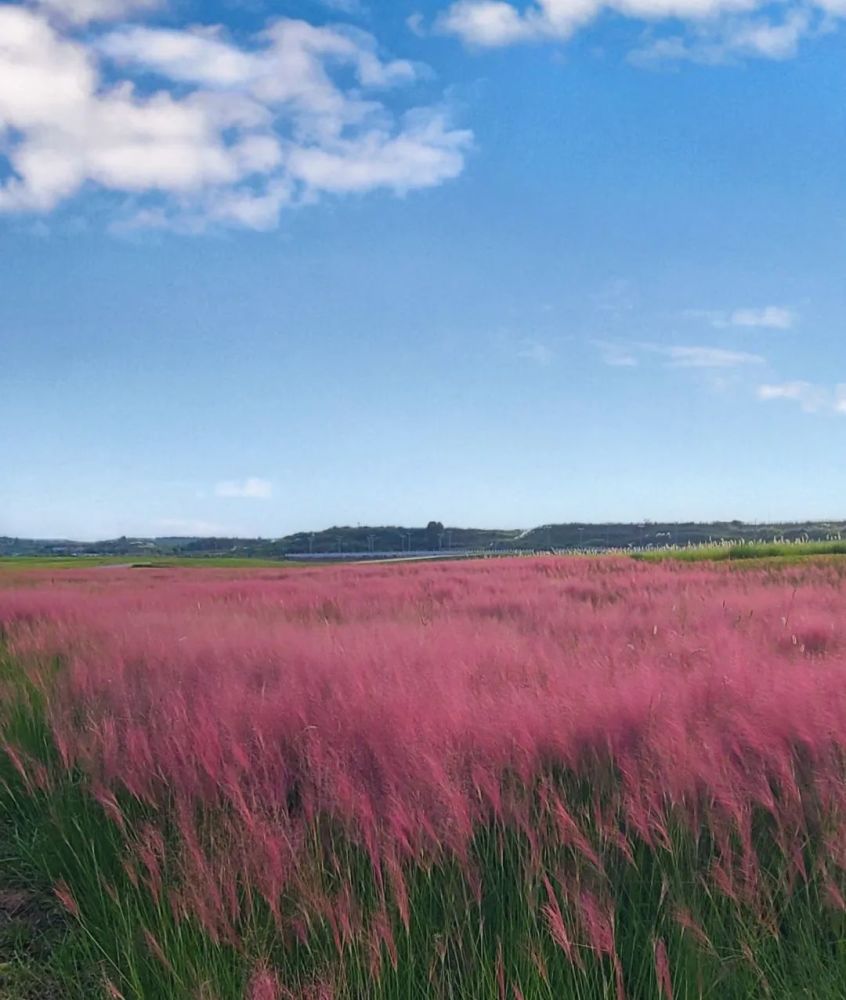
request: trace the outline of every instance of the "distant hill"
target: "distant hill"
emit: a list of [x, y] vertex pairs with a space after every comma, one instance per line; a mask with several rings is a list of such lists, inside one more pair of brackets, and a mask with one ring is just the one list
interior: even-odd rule
[[163, 556], [222, 557], [277, 559], [292, 557], [399, 555], [403, 553], [489, 551], [595, 550], [662, 547], [724, 541], [821, 540], [846, 536], [846, 521], [750, 524], [739, 521], [709, 522], [568, 523], [544, 525], [527, 530], [448, 527], [433, 521], [425, 527], [380, 526], [335, 526], [316, 532], [301, 532], [275, 539], [261, 539], [190, 537], [120, 538], [95, 542], [81, 542], [65, 539], [25, 539], [0, 536], [0, 556], [115, 556], [138, 557]]

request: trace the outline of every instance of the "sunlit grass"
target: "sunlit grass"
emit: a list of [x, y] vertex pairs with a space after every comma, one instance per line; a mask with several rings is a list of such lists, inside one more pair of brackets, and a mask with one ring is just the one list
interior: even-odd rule
[[683, 547], [672, 547], [640, 551], [634, 554], [637, 559], [651, 561], [675, 560], [684, 562], [756, 560], [772, 560], [797, 561], [811, 557], [846, 555], [846, 541], [832, 540], [831, 541], [722, 543], [718, 544]]

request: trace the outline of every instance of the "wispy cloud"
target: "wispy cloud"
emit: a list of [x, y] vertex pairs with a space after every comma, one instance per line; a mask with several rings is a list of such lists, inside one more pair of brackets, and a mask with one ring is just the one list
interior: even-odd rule
[[747, 366], [763, 365], [767, 361], [761, 355], [714, 346], [665, 345], [651, 342], [627, 342], [600, 340], [592, 340], [593, 345], [599, 350], [601, 358], [606, 365], [620, 367], [634, 367], [647, 360], [650, 356], [663, 358], [664, 367], [692, 369], [737, 369]]
[[611, 367], [635, 367], [639, 364], [636, 355], [636, 348], [616, 342], [601, 340], [593, 340], [592, 344], [599, 350], [603, 363]]
[[745, 307], [727, 311], [722, 310], [690, 309], [684, 311], [683, 315], [692, 319], [705, 321], [715, 329], [724, 329], [728, 328], [786, 330], [792, 329], [799, 319], [798, 313], [793, 309], [782, 305], [768, 305], [760, 307]]
[[554, 352], [545, 344], [536, 340], [528, 339], [522, 341], [517, 351], [517, 357], [522, 359], [531, 361], [542, 366], [548, 366], [552, 361], [554, 357]]
[[637, 286], [627, 278], [616, 278], [604, 283], [597, 293], [593, 296], [593, 300], [598, 310], [616, 319], [622, 318], [634, 309], [637, 301]]
[[743, 366], [764, 364], [766, 359], [756, 354], [706, 346], [660, 346], [650, 345], [650, 349], [666, 357], [668, 366], [680, 368], [734, 368]]
[[839, 384], [832, 388], [802, 380], [796, 380], [773, 384], [763, 384], [758, 386], [756, 394], [758, 399], [763, 402], [778, 401], [785, 401], [797, 404], [807, 413], [830, 412], [846, 415], [846, 384]]
[[630, 54], [629, 61], [636, 65], [646, 67], [669, 63], [692, 62], [708, 65], [721, 65], [744, 59], [759, 59], [782, 60], [794, 57], [803, 38], [817, 30], [816, 22], [806, 8], [789, 9], [782, 20], [772, 20], [767, 17], [738, 17], [730, 15], [691, 24], [685, 33], [649, 39]]
[[748, 308], [738, 309], [731, 313], [728, 321], [730, 326], [752, 328], [760, 328], [784, 330], [790, 329], [796, 321], [797, 317], [795, 313], [787, 307], [770, 305], [762, 308]]
[[413, 13], [406, 18], [406, 25], [411, 32], [418, 37], [425, 37], [427, 33], [424, 16], [420, 11]]
[[223, 481], [216, 484], [214, 492], [217, 497], [226, 498], [255, 499], [270, 499], [273, 494], [273, 487], [269, 481], [256, 477], [249, 477], [243, 480], [235, 480]]
[[154, 10], [164, 6], [164, 0], [33, 0], [33, 6], [43, 8], [61, 20], [75, 24], [87, 24], [99, 21], [112, 21], [122, 19], [128, 16]]
[[320, 5], [331, 11], [349, 16], [360, 17], [369, 15], [369, 8], [360, 0], [316, 0]]
[[724, 63], [743, 58], [785, 59], [795, 55], [802, 38], [818, 30], [824, 21], [823, 11], [830, 16], [843, 13], [841, 0], [817, 0], [815, 13], [807, 6], [794, 2], [785, 5], [786, 11], [780, 19], [755, 11], [768, 5], [762, 0], [539, 0], [526, 4], [496, 0], [456, 0], [436, 19], [437, 30], [457, 36], [471, 47], [496, 48], [529, 41], [566, 40], [607, 11], [653, 25], [663, 22], [682, 23], [685, 30], [680, 34], [651, 37], [632, 54], [631, 61], [640, 65], [683, 60], [712, 64]]

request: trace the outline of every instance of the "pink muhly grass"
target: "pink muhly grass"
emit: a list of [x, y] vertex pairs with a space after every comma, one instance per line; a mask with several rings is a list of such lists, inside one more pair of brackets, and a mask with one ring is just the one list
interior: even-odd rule
[[617, 1000], [626, 1000], [626, 993], [622, 965], [615, 951], [612, 956], [612, 960], [615, 974], [615, 983]]
[[[59, 570], [34, 585], [0, 583], [0, 627], [13, 654], [45, 696], [60, 761], [39, 776], [22, 747], [3, 745], [8, 762], [31, 787], [54, 779], [63, 767], [82, 772], [109, 819], [122, 829], [124, 795], [141, 800], [155, 819], [139, 834], [126, 830], [130, 868], [157, 899], [166, 895], [178, 919], [194, 917], [219, 939], [235, 940], [242, 900], [263, 898], [282, 932], [298, 934], [330, 913], [340, 944], [363, 932], [355, 893], [325, 892], [310, 871], [332, 863], [332, 849], [319, 840], [324, 829], [368, 856], [378, 898], [408, 926], [415, 920], [404, 879], [408, 865], [454, 860], [481, 896], [471, 845], [480, 823], [522, 834], [528, 847], [527, 882], [536, 880], [550, 854], [561, 848], [603, 891], [602, 866], [632, 861], [639, 840], [661, 852], [672, 850], [675, 824], [715, 843], [716, 862], [706, 881], [734, 901], [759, 904], [769, 872], [761, 872], [752, 834], [752, 814], [763, 809], [772, 824], [790, 885], [809, 880], [803, 852], [811, 830], [821, 830], [830, 864], [846, 869], [846, 798], [842, 770], [846, 731], [846, 578], [822, 565], [801, 568], [801, 586], [759, 571], [730, 572], [707, 566], [654, 566], [623, 560], [508, 559], [454, 564], [325, 568], [301, 571], [164, 570], [149, 576], [131, 571]], [[613, 901], [590, 902], [573, 889], [577, 923], [596, 951], [613, 957]], [[538, 904], [559, 948], [574, 948], [553, 891]], [[388, 925], [369, 927], [380, 957], [395, 952]], [[602, 789], [586, 803], [572, 793], [571, 780]], [[65, 667], [50, 688], [47, 665], [60, 653]], [[283, 913], [282, 899], [298, 900]]]
[[36, 786], [31, 774], [32, 770], [32, 764], [25, 753], [6, 743], [0, 746], [0, 750], [7, 756], [14, 769], [18, 774], [28, 790], [33, 791]]
[[265, 966], [261, 966], [254, 971], [250, 979], [247, 989], [246, 1000], [281, 1000], [289, 994], [283, 990], [279, 980], [275, 973]]
[[498, 995], [500, 1000], [507, 1000], [507, 995], [506, 974], [502, 948], [502, 943], [500, 939], [497, 943], [496, 971]]
[[113, 1000], [126, 1000], [126, 997], [110, 979], [106, 978], [104, 981], [104, 987], [108, 996]]
[[159, 942], [150, 930], [145, 927], [142, 929], [145, 942], [148, 948], [164, 968], [173, 973], [174, 971], [173, 967], [166, 955], [164, 950]]
[[280, 1000], [335, 1000], [336, 992], [330, 983], [326, 982], [319, 982], [310, 984], [303, 988], [299, 988], [295, 990], [283, 987], [280, 996]]
[[713, 945], [699, 922], [693, 916], [688, 909], [682, 906], [677, 906], [674, 911], [674, 918], [679, 927], [684, 931], [688, 932], [698, 944], [707, 950], [713, 953], [714, 951]]
[[398, 953], [389, 916], [384, 910], [379, 910], [373, 916], [371, 926], [371, 968], [374, 973], [374, 977], [378, 979], [382, 964], [382, 947], [384, 946], [387, 950], [392, 967], [396, 970], [398, 962]]
[[709, 871], [709, 879], [723, 895], [733, 903], [739, 903], [743, 895], [742, 889], [738, 882], [732, 861], [730, 857], [724, 857], [712, 864]]
[[108, 817], [118, 826], [122, 833], [126, 834], [127, 830], [125, 819], [115, 796], [113, 792], [99, 784], [94, 784], [91, 789], [91, 793]]
[[333, 901], [332, 910], [333, 915], [337, 921], [341, 939], [344, 945], [351, 943], [357, 936], [361, 928], [361, 916], [350, 886], [348, 882], [344, 882], [339, 892]]
[[609, 903], [602, 901], [592, 892], [588, 890], [582, 890], [578, 899], [579, 919], [591, 948], [599, 955], [613, 956], [615, 952], [614, 915]]
[[611, 808], [595, 799], [593, 818], [600, 840], [606, 842], [618, 850], [629, 864], [634, 863], [634, 857], [630, 843], [624, 832], [620, 829], [618, 817], [613, 807], [615, 803], [610, 803]]
[[530, 950], [530, 955], [532, 962], [535, 967], [542, 982], [547, 985], [549, 984], [549, 973], [547, 964], [543, 954], [538, 948], [532, 946]]
[[562, 844], [571, 845], [592, 865], [598, 870], [602, 870], [602, 863], [597, 853], [584, 834], [578, 824], [573, 818], [559, 798], [555, 795], [552, 799], [552, 807], [558, 831], [558, 835]]
[[661, 996], [669, 1000], [673, 1000], [673, 991], [669, 960], [665, 943], [663, 938], [656, 938], [653, 943], [655, 970]]
[[403, 925], [407, 931], [410, 925], [410, 913], [408, 895], [404, 876], [401, 865], [394, 854], [389, 851], [386, 855], [385, 861], [393, 894]]
[[829, 906], [840, 911], [846, 911], [846, 900], [843, 893], [830, 873], [825, 873], [823, 880], [824, 897]]
[[122, 867], [125, 874], [132, 885], [135, 889], [139, 889], [141, 884], [141, 879], [139, 875], [138, 869], [134, 859], [128, 858], [124, 858], [122, 861]]
[[166, 847], [164, 839], [160, 831], [152, 823], [146, 823], [142, 827], [137, 841], [134, 845], [134, 853], [146, 870], [147, 876], [147, 883], [157, 904], [162, 896], [163, 886], [163, 870], [166, 854]]
[[75, 897], [66, 882], [62, 879], [57, 882], [53, 887], [54, 894], [59, 901], [72, 916], [77, 919], [81, 919], [81, 913]]
[[575, 948], [574, 943], [567, 929], [557, 897], [549, 879], [544, 875], [542, 879], [548, 901], [542, 905], [541, 910], [544, 916], [553, 939], [566, 955], [571, 962], [577, 965], [581, 964], [580, 958]]
[[103, 890], [115, 905], [119, 905], [120, 898], [117, 890], [114, 884], [107, 879], [102, 875], [98, 876], [98, 881]]

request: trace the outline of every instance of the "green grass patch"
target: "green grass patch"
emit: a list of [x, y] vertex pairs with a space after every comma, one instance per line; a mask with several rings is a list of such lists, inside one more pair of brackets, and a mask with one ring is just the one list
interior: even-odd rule
[[763, 560], [793, 562], [815, 557], [846, 555], [846, 541], [834, 540], [830, 541], [798, 542], [757, 542], [722, 544], [649, 550], [634, 553], [632, 557], [636, 559], [651, 562], [670, 560], [686, 562], [759, 561]]

